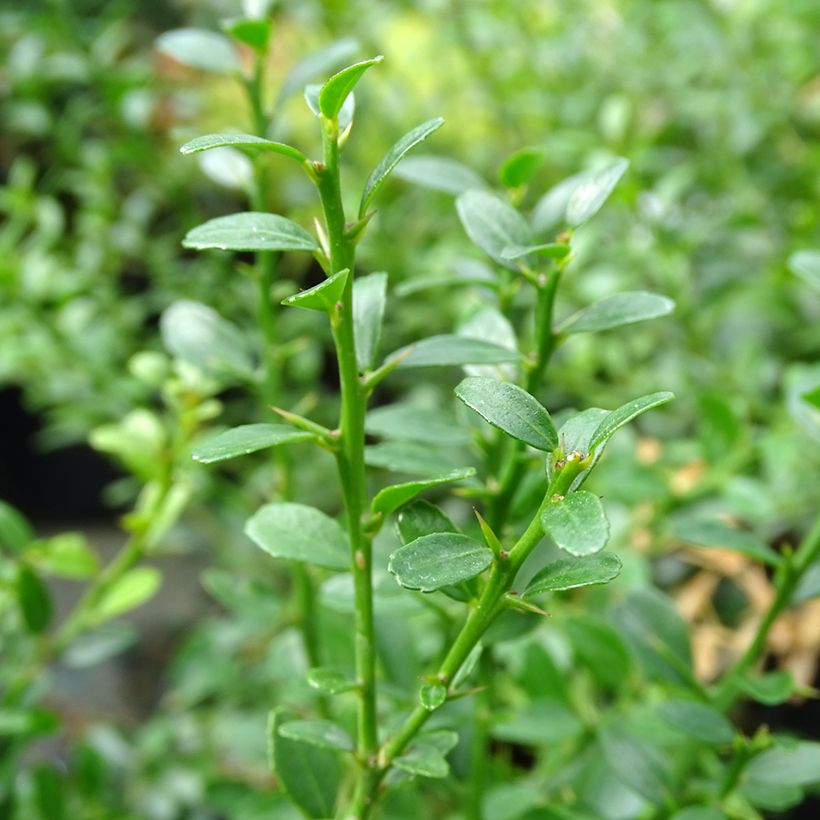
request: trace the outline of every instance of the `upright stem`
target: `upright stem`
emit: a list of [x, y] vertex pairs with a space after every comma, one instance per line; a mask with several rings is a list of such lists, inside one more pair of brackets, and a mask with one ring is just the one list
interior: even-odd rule
[[375, 766], [378, 743], [376, 711], [375, 648], [372, 591], [372, 550], [370, 538], [364, 531], [363, 518], [366, 507], [366, 479], [364, 459], [366, 392], [359, 378], [355, 349], [353, 309], [353, 273], [355, 253], [353, 241], [346, 236], [346, 223], [341, 194], [337, 119], [323, 119], [323, 166], [317, 168], [318, 184], [325, 219], [331, 273], [347, 268], [351, 271], [339, 304], [331, 316], [331, 326], [338, 362], [341, 398], [337, 464], [344, 501], [351, 554], [351, 570], [354, 582], [355, 614], [355, 665], [359, 696], [358, 727], [358, 754], [361, 767], [349, 817], [362, 818], [369, 814], [376, 773]]

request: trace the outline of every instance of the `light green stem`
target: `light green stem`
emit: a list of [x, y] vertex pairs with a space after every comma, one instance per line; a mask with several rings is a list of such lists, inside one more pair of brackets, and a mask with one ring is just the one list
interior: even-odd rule
[[359, 378], [355, 347], [353, 308], [353, 274], [355, 254], [354, 242], [346, 236], [346, 223], [341, 194], [337, 119], [323, 119], [323, 166], [317, 167], [318, 187], [324, 213], [331, 273], [347, 268], [351, 271], [339, 304], [331, 315], [331, 326], [339, 370], [341, 401], [338, 447], [336, 454], [338, 471], [343, 495], [351, 554], [351, 570], [354, 582], [355, 618], [355, 666], [359, 697], [357, 745], [360, 769], [349, 817], [368, 817], [372, 799], [378, 743], [377, 723], [376, 658], [373, 615], [371, 540], [362, 527], [367, 495], [364, 456], [365, 433], [364, 428], [367, 394]]

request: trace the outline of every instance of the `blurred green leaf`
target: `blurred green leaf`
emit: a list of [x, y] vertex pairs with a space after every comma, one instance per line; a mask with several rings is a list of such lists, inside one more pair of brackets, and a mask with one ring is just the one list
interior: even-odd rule
[[387, 362], [400, 358], [399, 368], [439, 366], [458, 366], [468, 364], [493, 364], [519, 361], [521, 355], [517, 352], [493, 343], [465, 336], [444, 334], [427, 338], [394, 352], [388, 356]]
[[348, 37], [340, 39], [298, 61], [290, 70], [282, 82], [277, 103], [277, 107], [288, 97], [294, 93], [302, 91], [305, 85], [313, 79], [325, 75], [335, 67], [351, 57], [360, 48], [357, 40]]
[[21, 552], [27, 545], [35, 540], [35, 532], [27, 520], [20, 512], [5, 501], [0, 500], [0, 546], [12, 552]]
[[365, 429], [368, 434], [390, 439], [414, 441], [423, 443], [444, 445], [465, 444], [470, 442], [470, 436], [456, 421], [450, 413], [442, 409], [430, 409], [403, 402], [374, 408], [368, 412], [365, 421]]
[[110, 586], [100, 598], [93, 610], [92, 619], [97, 623], [119, 616], [140, 606], [152, 598], [159, 589], [162, 583], [162, 576], [159, 570], [153, 567], [142, 566], [129, 570]]
[[349, 549], [346, 535], [337, 522], [318, 509], [298, 503], [273, 503], [262, 506], [246, 523], [245, 532], [250, 539], [271, 556], [310, 563], [336, 570], [346, 569], [349, 564]]
[[383, 272], [376, 272], [368, 275], [357, 277], [353, 284], [353, 310], [356, 356], [358, 366], [361, 371], [366, 371], [372, 368], [376, 356], [381, 335], [387, 292], [387, 274]]
[[607, 762], [626, 784], [657, 805], [662, 804], [671, 782], [661, 751], [649, 742], [620, 727], [608, 726], [599, 731], [599, 739]]
[[17, 569], [16, 589], [17, 599], [21, 614], [26, 627], [31, 633], [43, 633], [50, 623], [53, 615], [53, 605], [50, 593], [35, 571], [25, 564], [21, 564]]
[[393, 765], [402, 770], [416, 776], [431, 778], [446, 778], [449, 773], [449, 766], [441, 753], [431, 747], [422, 745], [410, 749], [408, 752], [398, 757], [393, 761]]
[[789, 745], [776, 746], [763, 752], [752, 760], [745, 770], [744, 780], [760, 785], [769, 785], [783, 787], [797, 786], [802, 787], [820, 783], [820, 742], [808, 741], [789, 741]]
[[435, 190], [457, 195], [472, 189], [481, 189], [486, 187], [485, 181], [471, 169], [456, 160], [450, 158], [431, 155], [416, 155], [405, 159], [395, 170], [395, 175], [408, 182]]
[[30, 551], [31, 559], [40, 571], [68, 578], [86, 578], [95, 573], [99, 567], [99, 561], [96, 554], [92, 551], [85, 537], [80, 533], [61, 533], [51, 538], [36, 542]]
[[349, 752], [354, 750], [355, 744], [350, 735], [335, 723], [325, 720], [314, 720], [308, 721], [294, 720], [283, 723], [278, 732], [279, 737], [282, 737], [319, 747]]
[[791, 674], [785, 670], [777, 670], [772, 672], [757, 675], [749, 674], [741, 678], [738, 682], [738, 688], [745, 694], [754, 700], [767, 705], [776, 705], [787, 702], [795, 692], [797, 687]]
[[576, 229], [597, 213], [609, 197], [617, 183], [626, 171], [629, 164], [628, 160], [621, 158], [599, 171], [587, 175], [574, 189], [567, 202], [566, 213], [567, 224]]
[[237, 53], [230, 40], [222, 35], [208, 30], [192, 28], [182, 28], [163, 33], [156, 39], [156, 46], [163, 53], [186, 66], [220, 74], [228, 74], [238, 72], [241, 67]]
[[220, 147], [232, 147], [244, 150], [256, 150], [275, 153], [291, 158], [301, 163], [306, 161], [305, 156], [297, 149], [283, 143], [276, 142], [257, 136], [241, 133], [231, 133], [227, 134], [211, 134], [198, 137], [191, 140], [180, 147], [180, 153], [187, 155], [199, 153]]
[[469, 190], [459, 196], [456, 203], [459, 217], [465, 230], [472, 241], [497, 263], [510, 269], [517, 270], [517, 264], [504, 256], [504, 251], [510, 247], [526, 247], [534, 244], [532, 232], [523, 217], [511, 206], [493, 194], [479, 190]]
[[583, 724], [562, 702], [548, 698], [539, 698], [526, 705], [516, 713], [512, 719], [496, 722], [491, 727], [491, 736], [497, 740], [508, 742], [539, 746], [554, 744], [576, 736], [583, 730]]
[[268, 19], [237, 18], [223, 22], [223, 29], [229, 36], [261, 53], [266, 52], [272, 29], [272, 22]]
[[620, 634], [606, 621], [587, 614], [576, 613], [564, 622], [563, 627], [567, 633], [574, 652], [579, 662], [588, 668], [594, 677], [602, 686], [617, 689], [628, 679], [632, 666], [632, 662], [629, 650]]
[[634, 291], [615, 294], [579, 311], [564, 321], [556, 331], [565, 335], [601, 331], [648, 320], [667, 315], [674, 310], [675, 304], [670, 298], [644, 291]]
[[515, 188], [527, 183], [543, 162], [545, 157], [544, 149], [537, 147], [528, 147], [519, 150], [507, 157], [499, 168], [498, 173], [499, 178], [503, 185], [510, 188]]
[[804, 250], [795, 252], [789, 257], [788, 262], [789, 269], [807, 283], [820, 291], [820, 251], [814, 250]]
[[684, 518], [674, 521], [671, 530], [672, 535], [678, 539], [704, 547], [726, 549], [738, 552], [768, 565], [777, 566], [781, 561], [780, 557], [767, 543], [750, 532], [717, 521], [694, 518]]
[[356, 682], [348, 678], [343, 674], [333, 669], [321, 667], [317, 667], [308, 670], [306, 674], [306, 678], [309, 685], [323, 695], [334, 695], [354, 690], [357, 688]]
[[710, 706], [690, 700], [676, 699], [670, 699], [662, 702], [658, 707], [658, 714], [663, 720], [683, 733], [706, 744], [724, 745], [731, 743], [735, 733], [734, 728], [722, 714]]

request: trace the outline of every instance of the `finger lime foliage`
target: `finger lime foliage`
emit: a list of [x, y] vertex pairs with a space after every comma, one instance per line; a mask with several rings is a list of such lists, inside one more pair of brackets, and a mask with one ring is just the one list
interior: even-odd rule
[[453, 533], [436, 533], [420, 537], [400, 548], [391, 555], [388, 568], [402, 587], [429, 592], [470, 579], [484, 571], [493, 562], [493, 551], [465, 535]]
[[259, 423], [244, 425], [228, 430], [196, 447], [192, 454], [193, 458], [201, 463], [208, 464], [227, 460], [284, 444], [315, 440], [315, 436], [308, 432], [299, 430], [288, 425]]
[[230, 147], [243, 150], [276, 153], [290, 158], [302, 163], [307, 161], [305, 156], [295, 148], [286, 144], [269, 140], [255, 135], [238, 133], [234, 134], [211, 134], [198, 137], [186, 143], [180, 147], [180, 153], [187, 155], [199, 153], [217, 148]]
[[579, 227], [597, 213], [604, 204], [627, 169], [629, 164], [628, 160], [621, 158], [599, 171], [590, 174], [583, 179], [574, 188], [568, 200], [566, 208], [566, 221], [572, 228]]
[[287, 218], [272, 214], [256, 212], [244, 212], [213, 219], [189, 231], [183, 241], [184, 247], [196, 250], [215, 249], [237, 251], [283, 251], [287, 250], [317, 252], [321, 249], [318, 244], [308, 232]]
[[372, 369], [378, 352], [387, 297], [387, 274], [383, 272], [376, 272], [365, 276], [361, 276], [356, 279], [353, 286], [353, 316], [355, 331], [355, 344], [357, 364], [362, 372]]
[[517, 362], [521, 355], [516, 351], [491, 342], [459, 335], [444, 334], [425, 339], [394, 352], [388, 358], [388, 362], [395, 361], [399, 368], [458, 366], [469, 364], [493, 364]]
[[341, 108], [346, 99], [366, 71], [373, 66], [383, 61], [382, 55], [354, 64], [333, 75], [322, 87], [318, 97], [318, 103], [322, 115], [328, 118], [334, 118], [338, 115]]
[[533, 397], [521, 388], [514, 384], [481, 377], [469, 377], [461, 382], [455, 389], [455, 394], [461, 401], [480, 415], [489, 423], [514, 438], [542, 451], [552, 451], [557, 445], [557, 433], [547, 410]]
[[646, 411], [662, 405], [674, 399], [674, 394], [667, 391], [661, 391], [632, 400], [606, 415], [593, 432], [589, 442], [588, 449], [592, 450], [608, 441], [616, 431]]
[[564, 498], [556, 498], [546, 508], [542, 514], [541, 521], [545, 531], [555, 542], [558, 547], [576, 556], [588, 556], [600, 551], [605, 547], [609, 539], [609, 523], [600, 500], [596, 495], [580, 489]]
[[283, 305], [321, 312], [328, 312], [335, 309], [344, 291], [350, 272], [347, 268], [334, 274], [312, 288], [296, 293], [282, 301]]
[[534, 244], [531, 230], [525, 219], [511, 206], [496, 196], [488, 192], [479, 190], [469, 190], [457, 198], [458, 215], [466, 232], [473, 242], [497, 263], [511, 269], [517, 269], [517, 264], [503, 254], [508, 247], [526, 247]]
[[607, 330], [668, 315], [674, 308], [674, 302], [666, 297], [643, 291], [617, 293], [580, 311], [567, 319], [559, 328], [559, 332], [566, 335]]
[[203, 29], [183, 28], [164, 33], [157, 38], [156, 45], [160, 51], [185, 66], [220, 74], [229, 74], [238, 72], [241, 67], [237, 52], [230, 40], [223, 35]]
[[464, 468], [439, 476], [387, 487], [379, 491], [373, 499], [371, 506], [372, 512], [387, 515], [399, 508], [423, 491], [440, 485], [464, 480], [473, 476], [476, 472], [474, 468]]
[[524, 593], [524, 597], [531, 597], [551, 592], [564, 591], [577, 588], [608, 583], [616, 578], [621, 572], [622, 564], [619, 558], [612, 553], [606, 552], [578, 559], [561, 559], [551, 563], [537, 573], [530, 582]]
[[482, 189], [487, 187], [486, 182], [469, 167], [451, 158], [431, 155], [413, 155], [403, 160], [394, 172], [397, 177], [414, 184], [451, 194], [458, 195], [472, 189]]
[[299, 503], [273, 503], [261, 507], [248, 521], [244, 529], [249, 538], [271, 556], [310, 563], [336, 570], [346, 569], [349, 561], [349, 549], [345, 533], [336, 521], [317, 509]]
[[362, 218], [365, 214], [373, 197], [390, 174], [408, 152], [444, 124], [444, 119], [439, 117], [425, 122], [406, 134], [396, 143], [392, 147], [370, 175], [365, 185], [359, 209], [359, 217]]

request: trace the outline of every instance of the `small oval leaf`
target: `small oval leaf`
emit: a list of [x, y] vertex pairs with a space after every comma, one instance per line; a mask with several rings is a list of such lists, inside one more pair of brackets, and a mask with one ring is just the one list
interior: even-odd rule
[[544, 149], [537, 147], [526, 147], [515, 152], [506, 158], [499, 168], [498, 175], [500, 180], [505, 187], [514, 188], [519, 187], [527, 183], [543, 162], [545, 156]]
[[302, 250], [312, 252], [321, 250], [315, 239], [299, 225], [279, 215], [257, 212], [243, 212], [213, 219], [189, 231], [183, 241], [183, 247], [198, 250], [211, 249], [244, 251]]
[[336, 570], [347, 569], [349, 561], [347, 537], [337, 522], [318, 509], [297, 503], [272, 503], [261, 507], [245, 524], [245, 534], [271, 556], [310, 563]]
[[460, 366], [468, 364], [492, 364], [516, 362], [521, 358], [517, 351], [480, 339], [457, 335], [444, 334], [425, 339], [394, 352], [388, 357], [387, 362], [401, 357], [399, 368], [438, 366]]
[[99, 623], [127, 612], [140, 606], [153, 597], [160, 587], [162, 580], [161, 573], [153, 567], [138, 567], [129, 571], [113, 584], [101, 598], [95, 608], [93, 614], [94, 623]]
[[19, 609], [26, 627], [31, 633], [41, 633], [48, 627], [53, 615], [53, 605], [50, 593], [45, 585], [33, 569], [22, 563], [18, 569], [16, 583], [16, 590]]
[[348, 96], [366, 71], [372, 66], [382, 62], [385, 57], [379, 56], [349, 66], [335, 74], [323, 85], [319, 93], [318, 102], [321, 113], [326, 117], [331, 119], [336, 117]]
[[443, 125], [445, 119], [438, 117], [421, 124], [400, 138], [390, 149], [371, 174], [366, 182], [362, 196], [359, 211], [359, 218], [363, 218], [372, 199], [378, 189], [406, 154], [414, 147]]
[[483, 377], [467, 377], [455, 389], [456, 396], [465, 404], [476, 412], [490, 424], [512, 437], [540, 450], [549, 452], [555, 449], [558, 442], [556, 429], [547, 410], [532, 396], [520, 387], [511, 383]]
[[572, 493], [562, 500], [554, 501], [548, 505], [542, 514], [541, 521], [545, 530], [560, 548], [576, 556], [585, 556], [593, 554], [603, 549], [609, 538], [609, 524], [599, 498], [592, 493], [581, 490]]
[[780, 556], [764, 541], [752, 533], [717, 521], [691, 518], [676, 521], [672, 527], [672, 534], [677, 538], [706, 548], [721, 548], [741, 553], [771, 566], [778, 566], [781, 561]]
[[613, 553], [607, 552], [578, 559], [561, 559], [550, 564], [535, 575], [523, 594], [527, 598], [550, 592], [562, 591], [582, 587], [609, 583], [621, 573], [622, 561]]
[[706, 705], [689, 700], [679, 699], [663, 701], [658, 708], [658, 714], [665, 721], [683, 733], [689, 736], [708, 744], [721, 745], [731, 743], [735, 733], [734, 729], [727, 719], [718, 711]]
[[353, 286], [353, 315], [357, 364], [361, 372], [368, 371], [373, 365], [376, 356], [381, 335], [387, 292], [387, 274], [382, 271], [355, 278]]
[[400, 585], [406, 588], [429, 592], [472, 578], [487, 568], [493, 561], [493, 552], [467, 536], [454, 533], [436, 533], [421, 537], [400, 548], [390, 556], [388, 568]]
[[295, 720], [283, 723], [278, 732], [279, 736], [322, 748], [333, 749], [349, 752], [354, 750], [356, 744], [346, 731], [333, 722], [325, 720], [317, 720], [307, 721]]
[[308, 432], [299, 430], [288, 425], [260, 423], [239, 426], [226, 431], [198, 446], [193, 450], [192, 457], [197, 461], [207, 464], [223, 461], [283, 444], [314, 440], [315, 436]]
[[469, 190], [486, 188], [486, 182], [470, 168], [451, 158], [431, 155], [415, 155], [404, 160], [396, 169], [394, 174], [405, 181], [435, 190], [457, 195]]
[[182, 28], [163, 33], [155, 40], [158, 50], [180, 63], [187, 66], [215, 73], [224, 74], [238, 72], [241, 67], [236, 50], [228, 38], [220, 34], [203, 29], [189, 28]]

